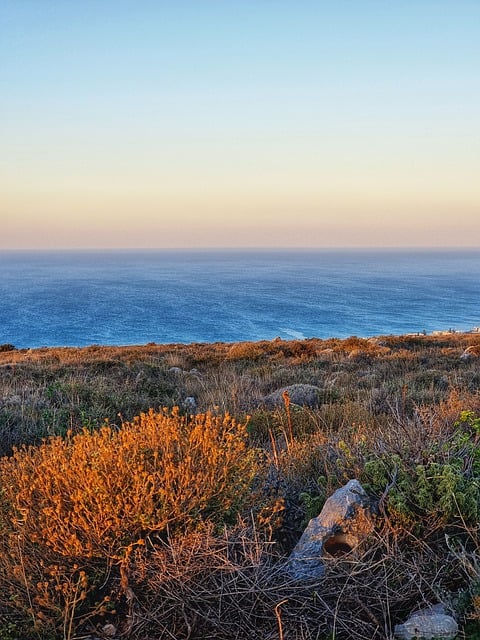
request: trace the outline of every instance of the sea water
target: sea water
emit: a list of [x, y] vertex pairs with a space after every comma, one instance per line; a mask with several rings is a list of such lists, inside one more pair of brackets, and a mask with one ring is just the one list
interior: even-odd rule
[[38, 252], [0, 251], [0, 343], [10, 343], [19, 348], [50, 346], [119, 345], [157, 343], [227, 342], [280, 338], [292, 339], [382, 335], [453, 329], [461, 331], [480, 325], [480, 250], [160, 250], [156, 251], [76, 251]]

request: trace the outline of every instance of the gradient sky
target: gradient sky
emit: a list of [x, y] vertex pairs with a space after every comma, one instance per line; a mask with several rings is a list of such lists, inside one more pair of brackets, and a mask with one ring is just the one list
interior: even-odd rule
[[288, 0], [1, 0], [0, 11], [0, 249], [59, 248], [414, 246], [480, 246], [480, 0], [401, 0]]

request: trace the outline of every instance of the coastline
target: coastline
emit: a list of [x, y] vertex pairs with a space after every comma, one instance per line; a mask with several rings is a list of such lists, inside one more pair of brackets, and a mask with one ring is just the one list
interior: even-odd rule
[[271, 343], [305, 343], [314, 344], [333, 343], [337, 344], [351, 340], [357, 340], [369, 342], [381, 340], [419, 338], [443, 338], [447, 337], [458, 338], [473, 336], [480, 336], [480, 326], [475, 326], [468, 330], [459, 330], [452, 328], [444, 330], [410, 332], [399, 334], [389, 334], [362, 336], [352, 334], [346, 337], [337, 337], [333, 336], [328, 338], [304, 337], [281, 338], [233, 341], [158, 342], [111, 344], [99, 344], [95, 343], [77, 346], [73, 345], [45, 345], [22, 347], [18, 347], [10, 343], [0, 343], [0, 353], [30, 353], [35, 351], [76, 350], [83, 350], [90, 351], [116, 349], [140, 349], [157, 348], [161, 350], [197, 348], [213, 346], [229, 348], [238, 345], [267, 345]]

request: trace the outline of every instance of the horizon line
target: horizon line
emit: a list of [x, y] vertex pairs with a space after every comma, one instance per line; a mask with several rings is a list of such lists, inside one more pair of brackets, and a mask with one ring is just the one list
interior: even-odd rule
[[141, 252], [182, 251], [189, 252], [196, 251], [200, 252], [205, 251], [263, 251], [267, 252], [280, 251], [403, 251], [443, 251], [480, 250], [480, 246], [454, 245], [391, 245], [385, 246], [371, 245], [353, 246], [349, 245], [329, 246], [280, 246], [276, 247], [268, 246], [230, 246], [202, 246], [196, 247], [186, 246], [164, 247], [66, 247], [39, 248], [33, 247], [0, 248], [0, 252], [35, 252], [42, 253], [81, 252]]

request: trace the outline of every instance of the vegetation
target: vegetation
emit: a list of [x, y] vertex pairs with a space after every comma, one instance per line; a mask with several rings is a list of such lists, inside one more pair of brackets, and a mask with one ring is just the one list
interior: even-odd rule
[[[457, 618], [466, 638], [480, 638], [480, 334], [445, 335], [265, 342], [229, 344], [159, 345], [18, 350], [11, 345], [0, 345], [0, 612], [0, 640], [99, 638], [252, 639], [391, 638], [394, 626], [420, 605], [442, 601]], [[295, 583], [282, 567], [310, 517], [317, 515], [328, 495], [355, 476], [379, 502], [376, 531], [357, 554], [326, 560], [326, 574], [319, 583]], [[281, 405], [264, 400], [278, 390]], [[296, 403], [282, 389], [294, 384]]]

